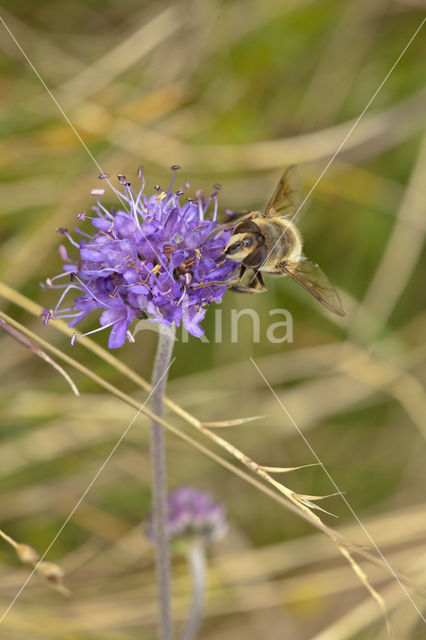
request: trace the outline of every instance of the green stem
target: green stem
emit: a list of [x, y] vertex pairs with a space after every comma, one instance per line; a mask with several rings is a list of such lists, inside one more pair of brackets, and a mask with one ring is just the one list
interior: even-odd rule
[[[167, 499], [166, 466], [164, 444], [164, 434], [163, 427], [155, 420], [151, 421], [151, 451], [153, 506], [153, 529], [155, 542], [156, 558], [157, 580], [159, 594], [160, 624], [160, 640], [173, 640], [170, 601], [170, 557], [167, 533]], [[167, 380], [167, 375], [171, 360], [175, 336], [174, 324], [172, 328], [161, 327], [158, 342], [152, 378], [153, 391], [151, 405], [152, 410], [157, 416], [163, 417], [163, 404]]]
[[190, 542], [187, 553], [187, 557], [192, 579], [192, 602], [190, 615], [183, 633], [180, 640], [194, 640], [200, 627], [202, 619], [204, 603], [205, 590], [206, 558], [204, 542], [200, 538]]

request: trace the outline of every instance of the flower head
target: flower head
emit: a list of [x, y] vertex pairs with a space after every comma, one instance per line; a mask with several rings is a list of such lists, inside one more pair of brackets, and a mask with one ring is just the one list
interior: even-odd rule
[[[169, 538], [173, 540], [195, 536], [200, 537], [207, 543], [219, 540], [224, 536], [228, 528], [228, 524], [224, 508], [220, 503], [216, 501], [207, 493], [187, 486], [176, 489], [168, 495], [168, 508], [167, 531]], [[154, 539], [152, 516], [149, 515], [147, 533], [150, 539]]]
[[[217, 190], [209, 197], [188, 198], [182, 203], [183, 189], [172, 192], [178, 166], [173, 166], [173, 178], [167, 192], [155, 187], [157, 193], [148, 197], [144, 193], [145, 183], [142, 168], [138, 171], [142, 184], [137, 194], [124, 176], [118, 176], [121, 189], [115, 188], [106, 174], [100, 174], [100, 179], [105, 180], [120, 200], [120, 208], [116, 211], [106, 208], [99, 199], [104, 193], [104, 189], [96, 189], [91, 192], [97, 197], [97, 205], [92, 207], [95, 216], [77, 215], [78, 220], [90, 219], [95, 231], [91, 234], [75, 229], [81, 238], [77, 243], [65, 229], [58, 229], [78, 251], [78, 260], [71, 260], [65, 247], [61, 245], [60, 254], [65, 263], [63, 272], [57, 276], [47, 280], [47, 287], [64, 290], [54, 310], [43, 310], [45, 324], [52, 318], [71, 318], [69, 326], [73, 327], [94, 310], [101, 311], [99, 328], [88, 333], [111, 327], [108, 346], [114, 348], [122, 346], [127, 336], [132, 339], [128, 326], [137, 318], [144, 318], [170, 326], [174, 323], [178, 326], [182, 325], [191, 334], [198, 337], [204, 332], [200, 325], [209, 303], [221, 301], [227, 285], [207, 283], [226, 281], [234, 272], [236, 264], [225, 258], [223, 252], [231, 233], [217, 222]], [[61, 306], [69, 292], [79, 294], [70, 306]], [[68, 276], [70, 283], [57, 285], [56, 281]], [[210, 207], [214, 211], [208, 216]]]

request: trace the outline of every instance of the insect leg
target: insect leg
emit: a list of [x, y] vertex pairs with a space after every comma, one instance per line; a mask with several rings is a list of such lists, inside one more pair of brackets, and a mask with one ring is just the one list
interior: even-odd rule
[[[263, 278], [260, 271], [257, 271], [256, 274], [257, 282], [259, 285], [261, 291], [265, 291], [267, 290], [263, 280]], [[253, 286], [255, 286], [254, 284]]]
[[254, 275], [251, 279], [248, 286], [237, 285], [230, 287], [230, 290], [235, 291], [241, 293], [261, 293], [267, 289], [264, 284], [263, 279], [259, 271], [255, 271]]
[[241, 264], [240, 267], [239, 280], [241, 280], [247, 269], [247, 267], [243, 264]]

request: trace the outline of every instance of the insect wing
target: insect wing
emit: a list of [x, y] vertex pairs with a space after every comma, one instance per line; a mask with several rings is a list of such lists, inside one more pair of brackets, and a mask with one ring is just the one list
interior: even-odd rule
[[228, 217], [228, 219], [224, 223], [226, 230], [230, 230], [235, 229], [236, 226], [243, 222], [252, 218], [257, 217], [257, 211], [255, 216], [254, 213], [247, 210], [243, 210], [245, 211], [236, 212], [232, 215]]
[[264, 217], [274, 217], [276, 216], [283, 217], [287, 215], [294, 215], [297, 211], [301, 202], [301, 188], [300, 175], [297, 167], [293, 165], [287, 168], [284, 172], [280, 180], [272, 197], [265, 210]]
[[237, 211], [233, 211], [232, 213], [227, 215], [227, 217], [226, 224], [230, 226], [237, 224], [239, 220], [240, 221], [242, 220], [251, 212], [247, 209], [245, 210]]
[[332, 286], [325, 275], [317, 264], [315, 264], [308, 260], [304, 260], [298, 263], [289, 263], [284, 268], [284, 272], [296, 281], [328, 309], [333, 312], [339, 315], [345, 315], [340, 298], [336, 290]]

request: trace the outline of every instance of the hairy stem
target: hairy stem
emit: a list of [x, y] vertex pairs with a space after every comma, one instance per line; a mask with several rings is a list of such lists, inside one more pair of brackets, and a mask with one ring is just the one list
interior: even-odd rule
[[[160, 625], [160, 640], [172, 640], [172, 628], [170, 600], [170, 556], [166, 529], [167, 519], [167, 498], [166, 469], [164, 445], [164, 434], [163, 427], [155, 420], [151, 421], [151, 453], [152, 475], [153, 509], [153, 526], [155, 542], [157, 577], [159, 595]], [[162, 327], [159, 336], [152, 378], [153, 389], [151, 407], [153, 412], [161, 417], [163, 413], [163, 404], [167, 380], [167, 375], [170, 364], [173, 348], [175, 335], [175, 331], [174, 327]]]
[[192, 602], [190, 615], [183, 633], [180, 640], [194, 640], [200, 627], [202, 619], [205, 590], [206, 557], [204, 544], [202, 540], [195, 540], [190, 543], [187, 554], [192, 580]]

